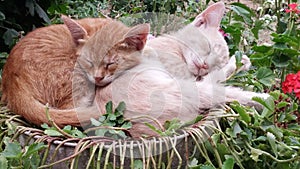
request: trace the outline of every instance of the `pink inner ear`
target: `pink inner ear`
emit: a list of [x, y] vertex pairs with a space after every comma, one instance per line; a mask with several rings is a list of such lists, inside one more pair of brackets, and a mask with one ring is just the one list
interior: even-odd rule
[[142, 50], [144, 47], [147, 39], [147, 35], [149, 34], [136, 34], [138, 35], [131, 36], [126, 38], [125, 41], [127, 43], [132, 46], [133, 46], [138, 50]]
[[219, 2], [210, 6], [200, 14], [199, 14], [193, 22], [193, 24], [197, 27], [198, 27], [205, 23], [207, 26], [214, 27], [219, 27], [224, 13], [225, 11], [225, 6], [223, 2]]
[[86, 37], [87, 37], [87, 33], [85, 29], [75, 21], [68, 17], [63, 15], [62, 17], [61, 17], [65, 24], [68, 28], [74, 41], [76, 44], [77, 45], [81, 42], [78, 42]]

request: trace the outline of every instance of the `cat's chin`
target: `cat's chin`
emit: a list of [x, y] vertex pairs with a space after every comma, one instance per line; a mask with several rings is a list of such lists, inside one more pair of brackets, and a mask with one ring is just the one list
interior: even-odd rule
[[99, 87], [104, 87], [110, 84], [112, 82], [110, 81], [103, 81], [99, 82], [95, 82], [95, 85]]

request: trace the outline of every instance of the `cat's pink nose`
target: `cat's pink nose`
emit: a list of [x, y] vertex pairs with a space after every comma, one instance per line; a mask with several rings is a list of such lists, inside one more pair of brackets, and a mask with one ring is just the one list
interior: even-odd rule
[[101, 82], [104, 78], [105, 77], [94, 77], [95, 81], [95, 83], [97, 83]]

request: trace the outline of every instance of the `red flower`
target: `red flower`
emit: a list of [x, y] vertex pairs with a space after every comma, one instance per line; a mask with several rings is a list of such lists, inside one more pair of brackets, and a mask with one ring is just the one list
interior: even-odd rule
[[294, 74], [288, 74], [286, 77], [285, 81], [282, 83], [282, 89], [284, 93], [291, 93], [293, 90], [295, 85], [296, 75]]
[[296, 7], [298, 7], [298, 4], [296, 3], [292, 3], [288, 5], [289, 7], [289, 9], [285, 9], [286, 14], [287, 13], [292, 13], [290, 12], [298, 14], [300, 13], [300, 10]]
[[285, 80], [282, 84], [282, 91], [285, 93], [290, 93], [294, 92], [297, 98], [300, 99], [300, 71], [298, 71], [297, 74], [289, 74], [287, 75]]
[[300, 83], [299, 80], [295, 86], [294, 91], [294, 92], [297, 98], [300, 99]]

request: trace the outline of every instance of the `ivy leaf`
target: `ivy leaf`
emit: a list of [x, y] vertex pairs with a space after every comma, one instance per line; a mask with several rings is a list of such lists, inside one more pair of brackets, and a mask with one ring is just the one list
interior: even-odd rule
[[22, 153], [22, 149], [20, 144], [15, 142], [11, 142], [13, 143], [8, 143], [5, 148], [5, 150], [0, 154], [7, 158], [12, 158], [19, 159], [21, 157]]

